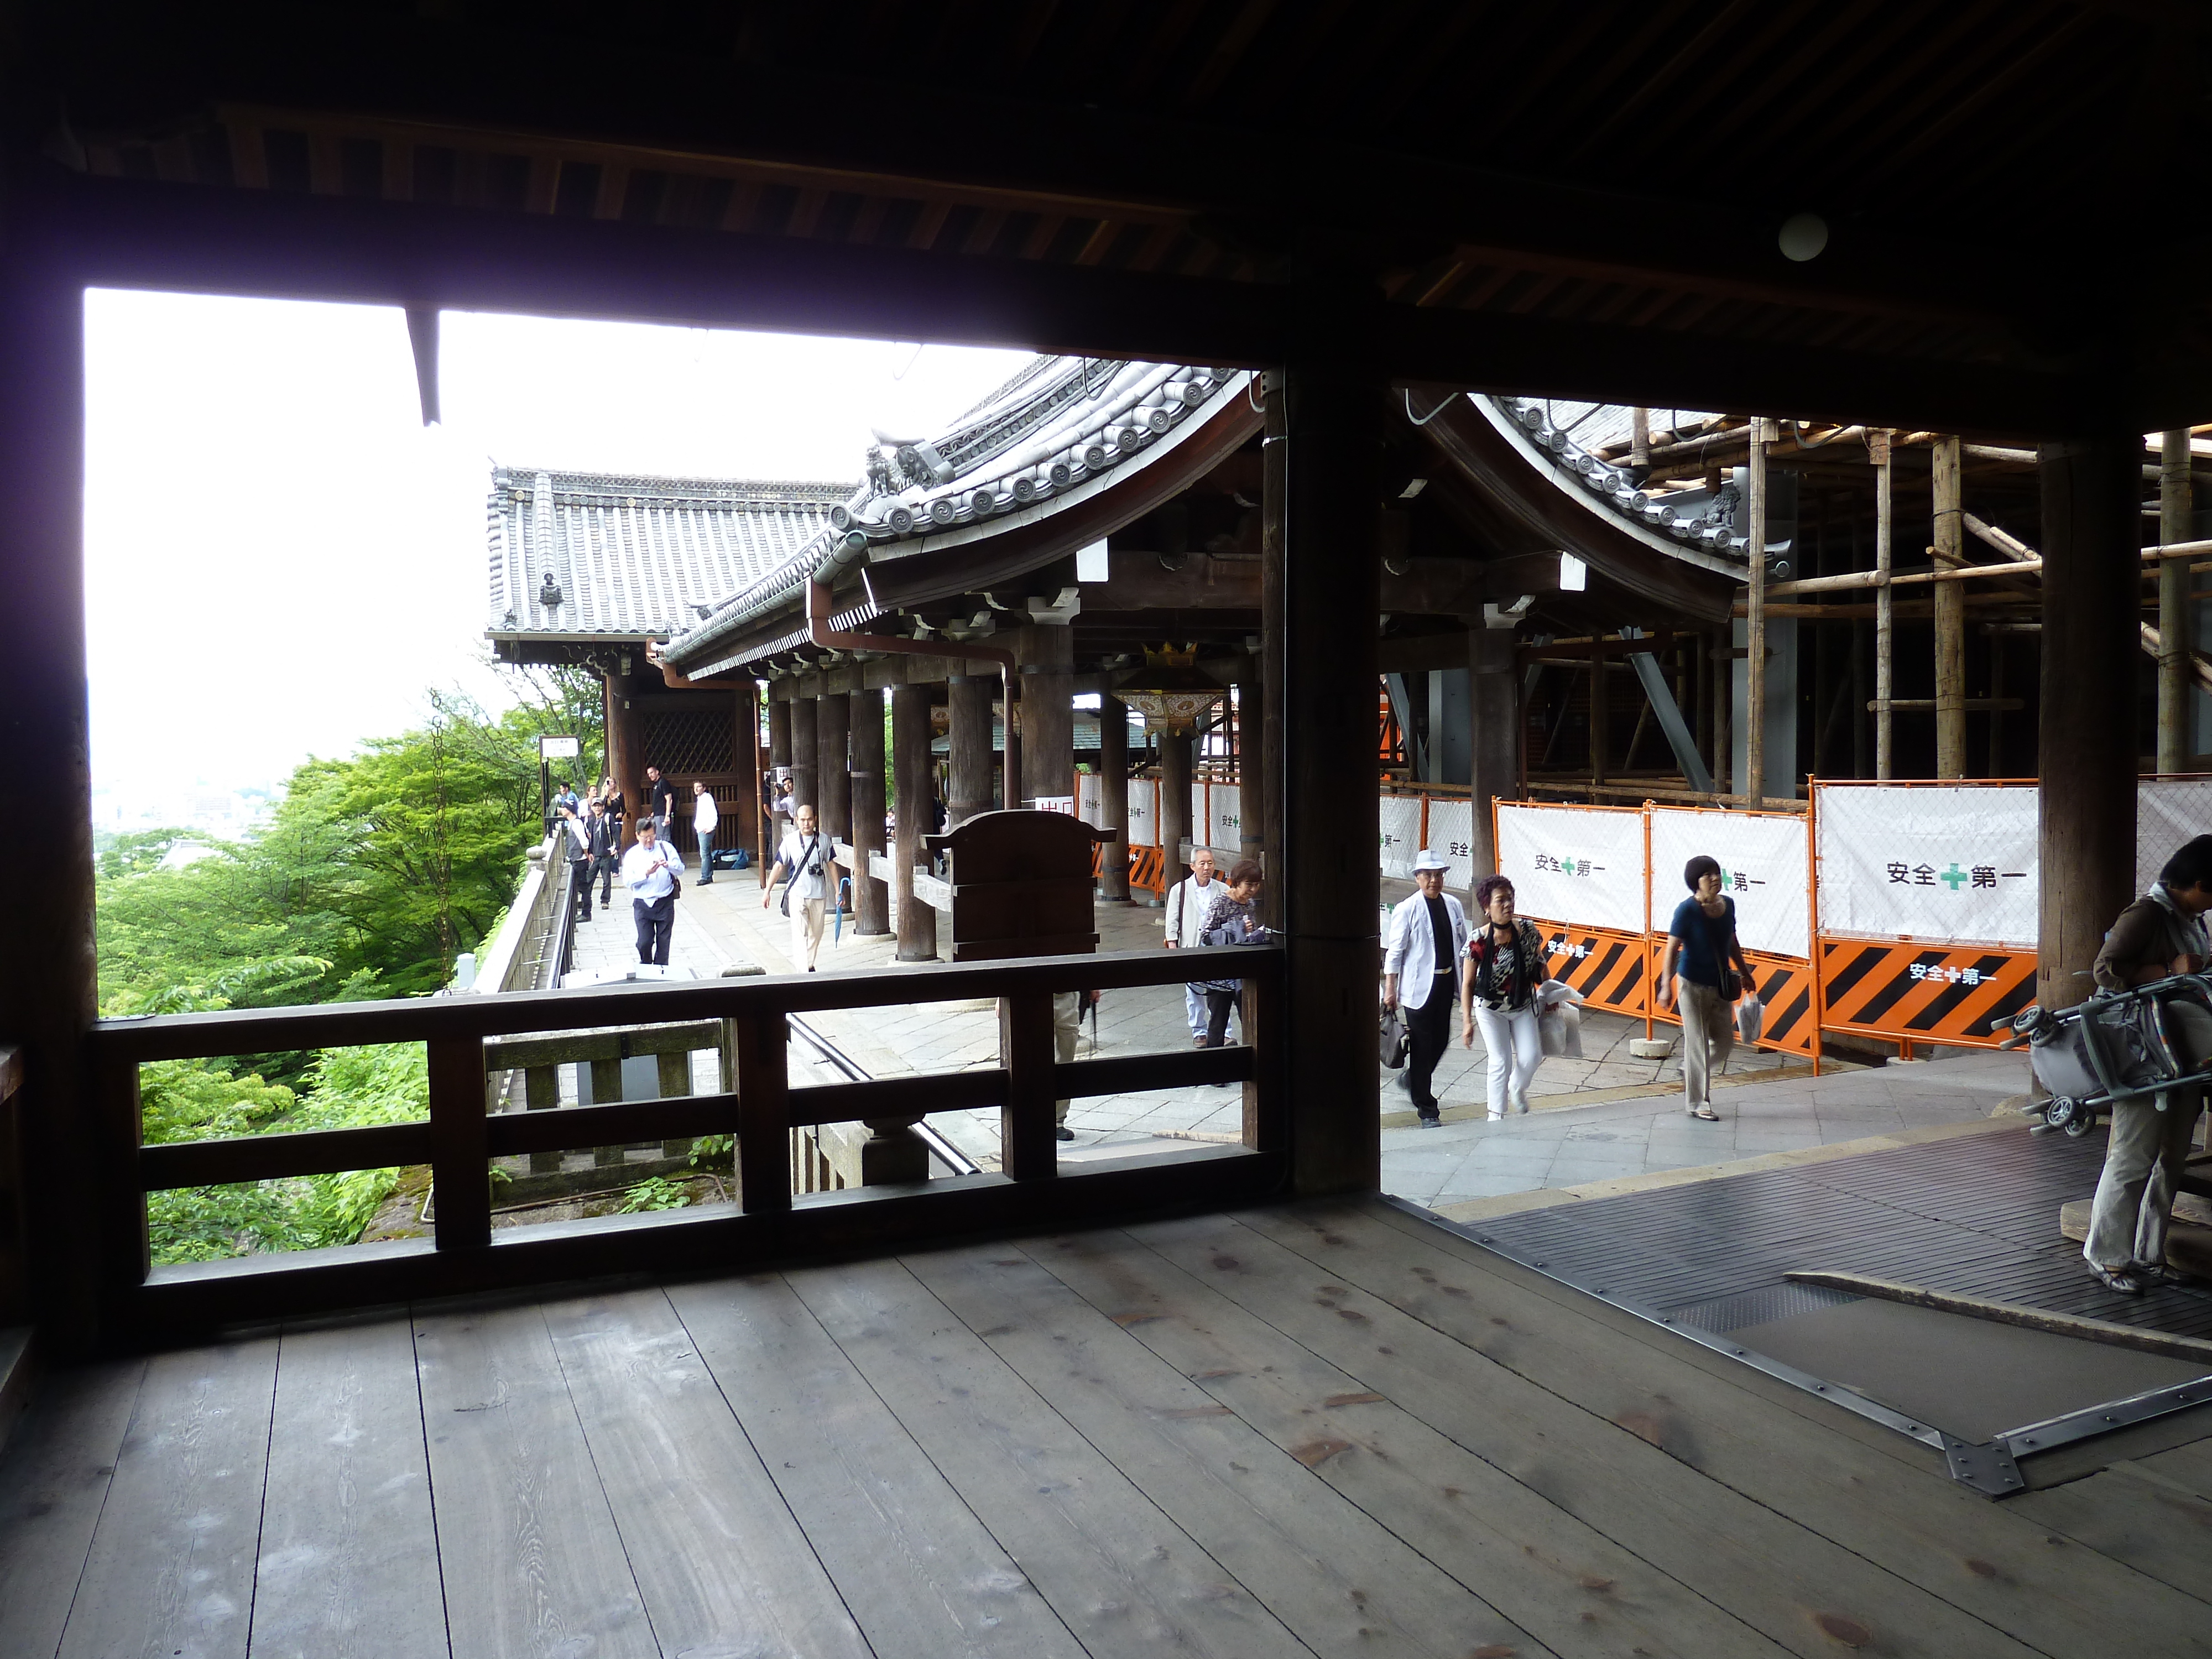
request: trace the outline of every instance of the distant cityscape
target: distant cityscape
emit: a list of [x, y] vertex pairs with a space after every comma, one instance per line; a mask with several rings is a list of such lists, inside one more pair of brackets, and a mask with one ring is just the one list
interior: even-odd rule
[[278, 792], [274, 785], [255, 783], [230, 788], [196, 780], [192, 784], [156, 787], [97, 786], [92, 794], [92, 821], [95, 834], [118, 835], [173, 828], [190, 830], [213, 842], [240, 840], [269, 807]]

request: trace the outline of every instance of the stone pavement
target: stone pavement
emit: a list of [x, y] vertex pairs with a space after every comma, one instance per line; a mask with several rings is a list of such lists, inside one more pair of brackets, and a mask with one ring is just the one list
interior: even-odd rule
[[[1485, 1052], [1453, 1044], [1436, 1073], [1444, 1127], [1420, 1130], [1395, 1075], [1376, 1068], [1385, 1190], [1425, 1203], [1451, 1206], [1528, 1189], [1574, 1188], [1987, 1116], [1997, 1100], [2026, 1089], [2024, 1060], [1991, 1054], [1878, 1068], [1842, 1066], [1815, 1080], [1802, 1060], [1739, 1048], [1715, 1096], [1720, 1123], [1689, 1121], [1680, 1109], [1679, 1060], [1635, 1060], [1627, 1050], [1644, 1023], [1595, 1012], [1583, 1016], [1584, 1059], [1544, 1060], [1532, 1088], [1532, 1115], [1485, 1122]], [[872, 1076], [957, 1072], [997, 1062], [996, 1008], [985, 1000], [868, 1009], [807, 1016], [814, 1028]], [[1060, 1149], [1066, 1162], [1239, 1138], [1242, 1090], [1222, 1085], [1076, 1099], [1068, 1120], [1078, 1138]], [[763, 909], [757, 871], [725, 872], [706, 887], [687, 877], [672, 939], [672, 963], [708, 978], [740, 964], [788, 974], [788, 922], [773, 908]], [[1109, 992], [1082, 1040], [1081, 1056], [1176, 1051], [1189, 1047], [1180, 986]], [[629, 903], [618, 891], [613, 908], [578, 930], [577, 966], [616, 966], [635, 958]], [[864, 972], [893, 962], [893, 936], [860, 937], [848, 917], [841, 939], [825, 933], [819, 957], [822, 972]], [[1139, 905], [1099, 905], [1101, 949], [1158, 949], [1159, 911]], [[998, 1114], [984, 1111], [934, 1115], [931, 1122], [987, 1169], [998, 1164]], [[795, 1081], [836, 1081], [801, 1044], [793, 1048]], [[701, 1054], [695, 1087], [713, 1089], [712, 1056]]]

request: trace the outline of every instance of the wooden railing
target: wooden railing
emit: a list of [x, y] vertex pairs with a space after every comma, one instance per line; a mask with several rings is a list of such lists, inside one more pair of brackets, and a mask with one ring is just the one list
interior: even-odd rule
[[[1279, 947], [1150, 951], [836, 973], [101, 1021], [91, 1038], [104, 1143], [103, 1278], [115, 1312], [142, 1329], [180, 1333], [230, 1322], [615, 1272], [747, 1268], [793, 1255], [890, 1248], [956, 1235], [1071, 1224], [1083, 1218], [1255, 1201], [1277, 1190], [1285, 1168], [1284, 1090], [1273, 1061], [1283, 966]], [[428, 1044], [430, 1115], [418, 1123], [143, 1146], [137, 1068], [149, 1061], [403, 1042]], [[427, 1163], [436, 1192], [433, 1237], [156, 1268], [149, 1264], [146, 1192]], [[491, 1159], [713, 1134], [737, 1137], [739, 1205], [492, 1231]], [[496, 1113], [488, 1109], [488, 1072], [528, 1063], [527, 1034], [714, 1020], [734, 1091], [658, 1100]], [[791, 1088], [786, 1016], [801, 1012], [979, 999], [1000, 999], [1002, 1063], [988, 1069]], [[818, 1123], [916, 1121], [932, 1113], [994, 1107], [1001, 1112], [1002, 1172], [793, 1196], [790, 1130]], [[1055, 1062], [1050, 1006], [1054, 993], [1176, 984], [1211, 973], [1243, 980], [1248, 1046]], [[1053, 1105], [1058, 1098], [1224, 1083], [1244, 1085], [1243, 1143], [1084, 1164], [1063, 1176], [1058, 1166]]]

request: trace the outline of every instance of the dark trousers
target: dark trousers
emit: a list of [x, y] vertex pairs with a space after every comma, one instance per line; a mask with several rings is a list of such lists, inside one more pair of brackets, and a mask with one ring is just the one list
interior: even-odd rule
[[633, 900], [638, 953], [641, 964], [668, 965], [675, 902], [673, 893], [650, 902], [641, 900]]
[[699, 836], [700, 870], [700, 884], [704, 884], [712, 881], [714, 848], [714, 836], [711, 831]]
[[593, 867], [600, 884], [599, 903], [602, 908], [611, 908], [611, 880], [619, 860], [611, 855], [606, 855], [597, 860]]
[[1207, 1013], [1207, 1026], [1204, 1047], [1217, 1048], [1226, 1045], [1226, 1036], [1231, 1012], [1239, 1004], [1241, 990], [1222, 990], [1209, 988], [1205, 994]]
[[591, 890], [592, 860], [586, 859], [573, 862], [568, 866], [571, 903], [580, 909], [582, 921], [590, 921], [592, 909]]
[[1431, 987], [1426, 1001], [1418, 1008], [1401, 1006], [1409, 1036], [1408, 1090], [1419, 1115], [1434, 1116], [1439, 1109], [1432, 1088], [1432, 1073], [1449, 1042], [1449, 1018], [1455, 1000], [1449, 977], [1440, 975]]

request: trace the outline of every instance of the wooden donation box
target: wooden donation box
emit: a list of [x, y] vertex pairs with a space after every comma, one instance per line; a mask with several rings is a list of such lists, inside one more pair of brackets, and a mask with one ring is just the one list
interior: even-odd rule
[[1097, 942], [1094, 914], [1093, 847], [1119, 839], [1118, 831], [1102, 830], [1063, 812], [1008, 809], [979, 814], [950, 832], [923, 838], [927, 850], [950, 852], [951, 961], [962, 962], [1093, 952]]

